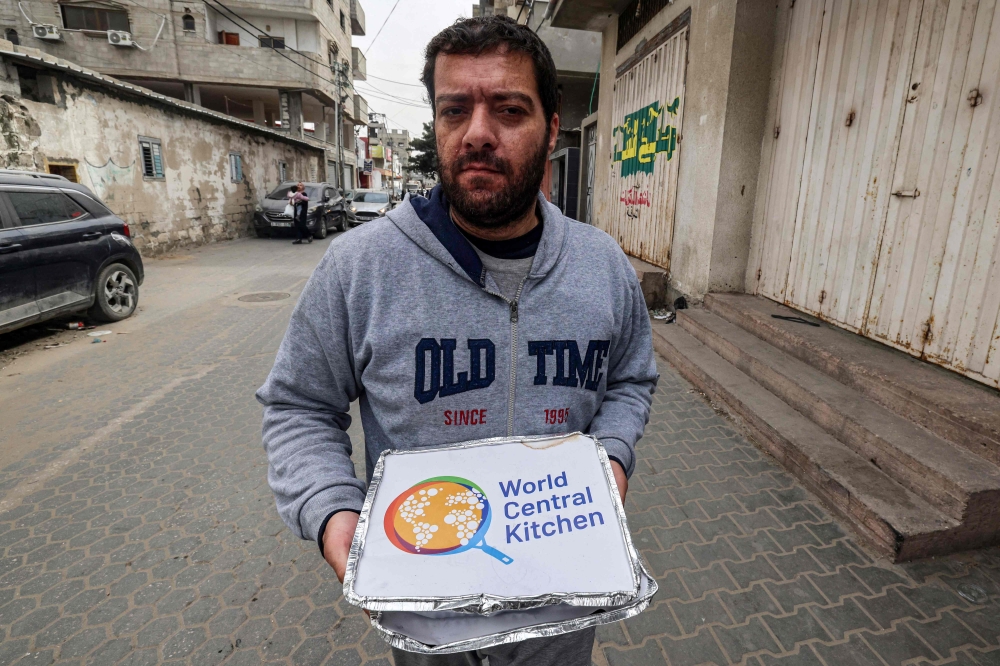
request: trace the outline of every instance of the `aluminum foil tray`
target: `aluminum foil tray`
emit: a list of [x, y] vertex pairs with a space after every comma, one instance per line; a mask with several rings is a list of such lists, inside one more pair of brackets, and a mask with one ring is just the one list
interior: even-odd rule
[[406, 651], [427, 654], [446, 654], [480, 649], [534, 638], [549, 637], [630, 618], [645, 610], [659, 587], [643, 566], [641, 570], [640, 594], [636, 600], [621, 606], [595, 609], [591, 607], [571, 606], [563, 604], [519, 611], [503, 611], [486, 616], [450, 611], [415, 612], [384, 611], [372, 613], [372, 625], [390, 646]]
[[384, 452], [377, 463], [351, 547], [344, 582], [344, 594], [348, 602], [371, 611], [452, 611], [484, 615], [551, 606], [617, 609], [631, 606], [641, 597], [641, 564], [631, 539], [609, 460], [603, 446], [591, 436], [574, 433], [568, 435], [486, 439], [439, 447]]

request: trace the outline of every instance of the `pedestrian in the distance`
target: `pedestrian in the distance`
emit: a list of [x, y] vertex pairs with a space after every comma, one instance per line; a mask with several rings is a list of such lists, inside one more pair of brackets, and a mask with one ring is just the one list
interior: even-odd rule
[[[314, 541], [342, 581], [367, 484], [355, 478], [348, 428], [350, 402], [360, 400], [368, 480], [382, 450], [416, 448], [491, 437], [586, 432], [604, 443], [623, 500], [636, 462], [635, 446], [647, 422], [657, 377], [648, 314], [635, 272], [615, 240], [599, 229], [568, 219], [538, 192], [558, 134], [556, 70], [548, 49], [532, 30], [504, 16], [462, 19], [436, 36], [427, 47], [423, 77], [433, 109], [441, 183], [425, 198], [416, 196], [332, 244], [302, 293], [270, 375], [256, 396], [264, 405], [263, 441], [269, 458], [269, 480], [281, 517], [295, 534]], [[490, 666], [590, 666], [595, 629], [451, 655], [429, 656], [392, 650], [396, 666], [479, 666], [488, 655]], [[460, 418], [475, 410], [477, 419]]]
[[299, 182], [294, 190], [289, 191], [287, 196], [292, 204], [294, 211], [294, 226], [296, 231], [297, 239], [292, 244], [302, 244], [303, 240], [311, 244], [312, 240], [307, 224], [308, 208], [308, 204], [309, 198], [305, 191], [305, 183]]

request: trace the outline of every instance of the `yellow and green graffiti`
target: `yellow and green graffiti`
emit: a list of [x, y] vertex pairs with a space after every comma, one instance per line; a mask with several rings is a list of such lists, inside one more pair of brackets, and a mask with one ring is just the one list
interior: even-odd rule
[[677, 116], [680, 100], [678, 96], [669, 106], [662, 107], [658, 101], [625, 116], [623, 124], [614, 128], [613, 133], [622, 135], [621, 148], [614, 151], [614, 161], [621, 163], [621, 176], [625, 177], [639, 172], [653, 173], [656, 155], [665, 151], [668, 162], [672, 158], [677, 146], [677, 127], [670, 125], [660, 126], [658, 119], [664, 111], [673, 116]]

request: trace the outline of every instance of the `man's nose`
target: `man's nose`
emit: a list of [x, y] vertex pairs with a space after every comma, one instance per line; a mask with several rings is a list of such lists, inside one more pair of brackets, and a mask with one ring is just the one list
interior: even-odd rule
[[466, 149], [477, 151], [488, 147], [496, 150], [498, 142], [492, 115], [487, 105], [483, 104], [475, 104], [470, 121], [465, 134], [463, 143]]

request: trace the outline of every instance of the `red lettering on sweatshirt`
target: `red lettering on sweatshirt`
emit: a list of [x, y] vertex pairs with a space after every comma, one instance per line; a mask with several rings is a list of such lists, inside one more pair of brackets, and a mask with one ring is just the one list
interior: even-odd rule
[[482, 409], [460, 410], [444, 410], [444, 425], [451, 426], [485, 425], [486, 419], [487, 409]]

